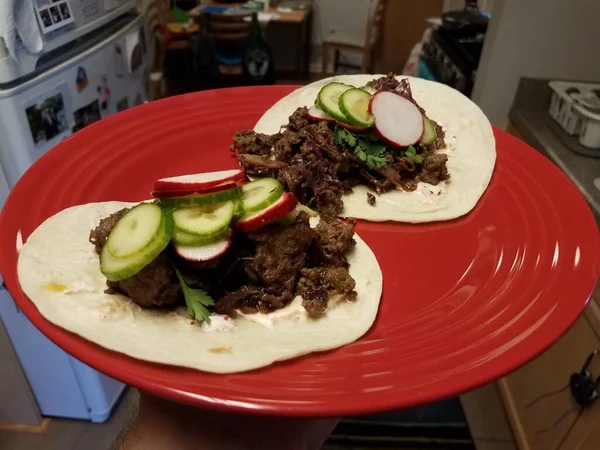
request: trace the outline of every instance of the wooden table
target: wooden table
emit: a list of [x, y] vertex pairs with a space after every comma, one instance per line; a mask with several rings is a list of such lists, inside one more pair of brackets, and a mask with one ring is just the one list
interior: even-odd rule
[[[288, 13], [284, 13], [278, 12], [276, 8], [270, 8], [265, 11], [267, 13], [275, 14], [279, 17], [270, 20], [269, 23], [290, 24], [296, 26], [296, 57], [295, 72], [303, 77], [308, 77], [311, 54], [311, 47], [310, 42], [312, 21], [311, 20], [312, 11], [310, 6], [303, 10], [293, 10]], [[214, 2], [209, 2], [201, 6], [213, 6], [233, 8], [241, 7], [245, 3], [235, 3], [225, 4]], [[190, 10], [187, 15], [195, 19], [202, 15], [201, 11]]]

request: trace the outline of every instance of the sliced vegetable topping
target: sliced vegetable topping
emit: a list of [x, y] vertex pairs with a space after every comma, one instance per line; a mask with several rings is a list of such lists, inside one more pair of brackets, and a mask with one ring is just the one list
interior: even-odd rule
[[216, 233], [212, 235], [206, 236], [198, 236], [191, 234], [185, 232], [176, 228], [175, 227], [173, 234], [173, 242], [182, 246], [201, 246], [211, 244], [218, 241], [223, 239], [230, 234], [230, 229], [225, 229]]
[[279, 181], [273, 178], [261, 178], [246, 184], [241, 188], [243, 193], [242, 198], [242, 206], [244, 215], [247, 215], [265, 208], [277, 201], [283, 195], [283, 186]]
[[374, 87], [369, 85], [366, 85], [359, 88], [367, 92], [372, 95], [373, 95], [378, 92], [377, 88]]
[[296, 198], [291, 194], [285, 191], [282, 196], [274, 203], [268, 207], [260, 211], [246, 215], [239, 219], [235, 224], [235, 228], [239, 231], [244, 232], [248, 232], [256, 230], [266, 225], [276, 221], [282, 218], [293, 210], [297, 204]]
[[371, 95], [367, 92], [363, 90], [355, 88], [346, 90], [340, 97], [339, 102], [339, 108], [347, 119], [346, 122], [348, 122], [352, 125], [363, 127], [371, 127], [375, 121], [374, 115], [369, 112], [369, 103], [371, 99]]
[[339, 101], [342, 94], [346, 91], [354, 87], [341, 83], [334, 82], [326, 85], [322, 88], [318, 94], [318, 104], [319, 108], [338, 121], [347, 122], [348, 120], [343, 112], [339, 109]]
[[239, 186], [233, 189], [206, 194], [194, 194], [186, 196], [178, 197], [160, 198], [160, 205], [166, 208], [179, 208], [177, 207], [196, 205], [201, 206], [224, 202], [241, 198], [242, 194], [242, 190]]
[[197, 236], [206, 237], [212, 236], [228, 229], [230, 223], [233, 217], [235, 207], [234, 202], [230, 201], [219, 204], [200, 206], [183, 207], [173, 211], [173, 218], [176, 229], [183, 231], [185, 233]]
[[224, 253], [228, 249], [231, 244], [229, 237], [227, 237], [211, 244], [200, 246], [183, 246], [175, 244], [174, 248], [179, 256], [187, 260], [194, 262], [208, 261], [218, 257]]
[[313, 120], [316, 121], [333, 121], [334, 119], [315, 105], [312, 105], [308, 110], [308, 117]]
[[141, 251], [153, 242], [156, 237], [161, 231], [164, 218], [161, 208], [155, 204], [147, 203], [142, 203], [128, 211], [117, 223], [110, 234], [106, 242], [107, 251], [113, 256], [117, 258], [121, 258], [130, 256]]
[[196, 194], [197, 195], [202, 195], [210, 193], [214, 193], [234, 189], [238, 184], [234, 181], [227, 181], [217, 185], [213, 186], [199, 190], [181, 190], [159, 191], [153, 191], [151, 195], [155, 198], [164, 198], [183, 197]]
[[380, 91], [372, 97], [370, 104], [370, 111], [375, 117], [375, 129], [381, 139], [392, 145], [399, 147], [405, 147], [417, 143], [421, 138], [423, 134], [423, 117], [416, 105], [399, 94], [387, 91]]
[[422, 145], [427, 146], [431, 145], [438, 137], [436, 131], [434, 123], [425, 115], [423, 113], [423, 126], [424, 130], [420, 142]]
[[[161, 222], [161, 226], [159, 230], [148, 244], [132, 255], [120, 258], [113, 256], [108, 250], [108, 244], [104, 245], [100, 255], [100, 270], [106, 276], [108, 280], [115, 281], [130, 277], [138, 272], [156, 258], [168, 245], [173, 233], [173, 220], [167, 212], [161, 211], [162, 218]], [[119, 223], [137, 208], [133, 208], [124, 215], [114, 227], [109, 236], [107, 242], [111, 239], [115, 242], [116, 247], [121, 249], [126, 247], [125, 242], [129, 240], [142, 241], [135, 235], [139, 233], [147, 235], [151, 233], [145, 231], [141, 231], [145, 225], [142, 221], [134, 228], [127, 226], [119, 226]], [[161, 209], [156, 205], [152, 205], [156, 208]]]
[[239, 169], [185, 175], [160, 179], [155, 182], [154, 191], [177, 191], [200, 192], [204, 189], [221, 184], [227, 181], [236, 181], [244, 179], [245, 176], [243, 171]]

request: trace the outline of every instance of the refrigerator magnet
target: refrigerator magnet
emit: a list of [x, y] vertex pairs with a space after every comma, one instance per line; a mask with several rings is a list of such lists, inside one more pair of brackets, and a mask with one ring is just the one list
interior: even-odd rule
[[51, 2], [47, 0], [34, 0], [34, 4], [39, 24], [42, 29], [43, 33], [48, 33], [63, 27], [74, 22], [73, 15], [68, 0], [54, 0]]
[[72, 132], [74, 133], [97, 121], [101, 119], [101, 116], [99, 102], [98, 100], [94, 100], [88, 104], [78, 109], [74, 113], [74, 125], [72, 128]]
[[103, 111], [107, 108], [109, 99], [110, 97], [110, 92], [107, 81], [107, 76], [103, 74], [102, 79], [102, 84], [96, 88], [100, 97], [100, 103]]
[[43, 147], [48, 143], [69, 132], [68, 117], [70, 114], [70, 100], [66, 83], [61, 83], [53, 88], [26, 101], [22, 104], [31, 133], [34, 144], [36, 148]]
[[80, 92], [89, 84], [89, 81], [86, 72], [84, 68], [80, 66], [77, 70], [76, 79], [76, 83], [77, 91]]

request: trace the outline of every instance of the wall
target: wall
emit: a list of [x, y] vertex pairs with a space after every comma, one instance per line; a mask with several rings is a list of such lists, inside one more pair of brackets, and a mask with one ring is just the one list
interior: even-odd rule
[[508, 121], [507, 117], [520, 78], [526, 76], [532, 77], [572, 79], [591, 81], [600, 81], [600, 61], [598, 55], [600, 4], [598, 0], [504, 0], [495, 2], [492, 12], [492, 20], [486, 38], [472, 98], [482, 109], [494, 125], [504, 128]]
[[[312, 49], [312, 57], [311, 72], [321, 72], [321, 43], [324, 37], [334, 32], [349, 34], [364, 39], [366, 32], [366, 24], [369, 0], [313, 0], [312, 31], [310, 42]], [[295, 53], [290, 48], [296, 49], [295, 37], [292, 30], [282, 26], [268, 26], [268, 38], [274, 54], [277, 70], [287, 71], [294, 69]], [[351, 63], [357, 63], [354, 59]]]

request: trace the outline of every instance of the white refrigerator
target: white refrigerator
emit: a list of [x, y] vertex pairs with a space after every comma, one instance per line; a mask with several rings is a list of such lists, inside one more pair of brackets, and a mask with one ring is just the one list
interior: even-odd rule
[[[141, 18], [132, 0], [17, 0], [34, 2], [37, 23], [43, 37], [43, 52], [33, 55], [19, 47], [16, 60], [8, 55], [5, 46], [0, 45], [0, 182], [0, 208], [4, 203], [7, 189], [11, 189], [31, 164], [60, 141], [95, 121], [146, 101], [148, 72], [145, 36]], [[106, 420], [124, 388], [122, 384], [97, 372], [68, 355], [43, 336], [26, 318], [2, 285], [0, 289], [0, 315], [43, 415], [85, 419], [97, 422]]]

